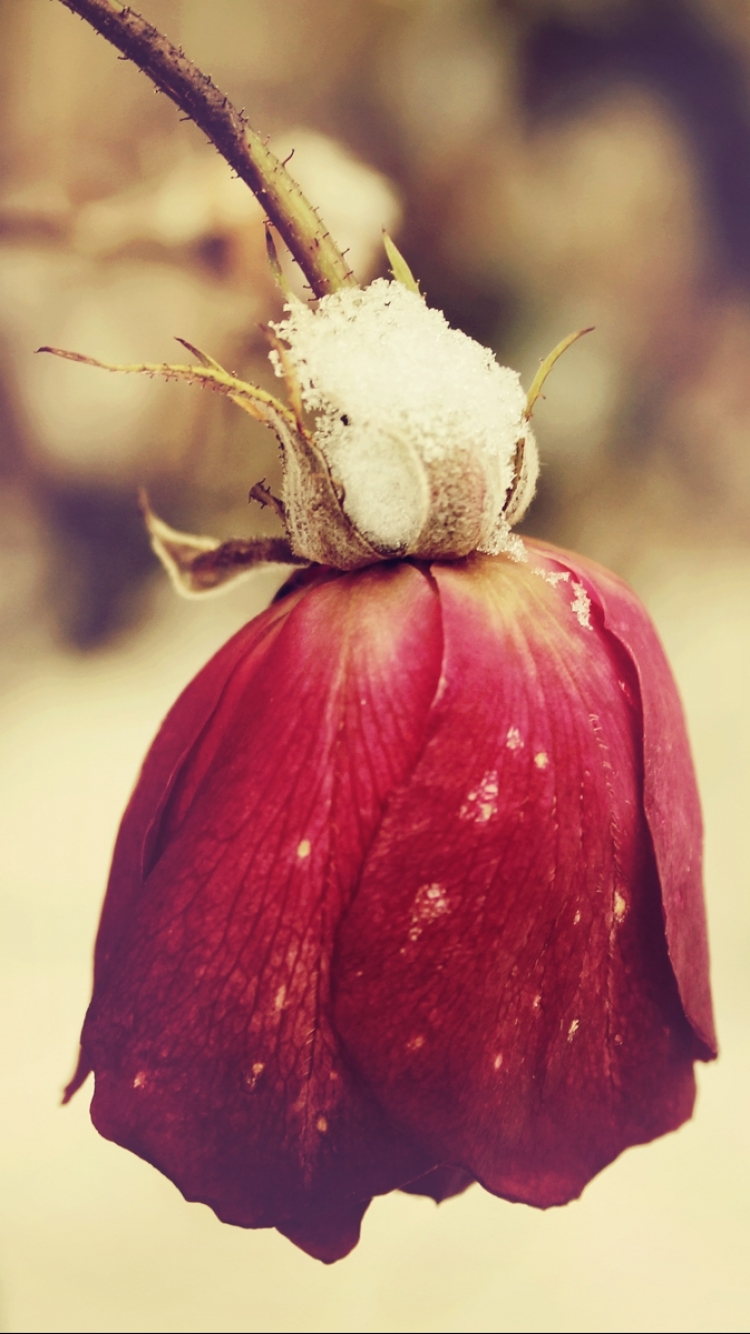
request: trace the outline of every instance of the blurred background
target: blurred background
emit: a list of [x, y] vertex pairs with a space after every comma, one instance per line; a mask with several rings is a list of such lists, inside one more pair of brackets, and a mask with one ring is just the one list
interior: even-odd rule
[[748, 1154], [750, 871], [750, 7], [745, 0], [210, 0], [148, 0], [147, 16], [208, 71], [290, 166], [364, 281], [385, 272], [379, 232], [389, 228], [433, 304], [530, 381], [540, 358], [572, 328], [597, 326], [556, 368], [534, 416], [543, 464], [540, 489], [524, 528], [607, 563], [635, 586], [651, 610], [672, 660], [688, 711], [707, 823], [707, 877], [722, 1062], [701, 1072], [697, 1120], [659, 1144], [629, 1152], [590, 1186], [580, 1203], [543, 1215], [472, 1191], [442, 1206], [401, 1194], [373, 1203], [356, 1253], [328, 1271], [276, 1235], [226, 1228], [139, 1161], [99, 1139], [87, 1121], [87, 1089], [63, 1113], [57, 1097], [71, 1070], [90, 981], [90, 952], [117, 822], [150, 739], [177, 692], [218, 646], [270, 598], [281, 576], [266, 570], [220, 598], [186, 604], [173, 597], [143, 535], [135, 488], [146, 485], [154, 507], [174, 527], [226, 537], [275, 531], [273, 516], [246, 500], [253, 482], [279, 483], [274, 439], [220, 396], [33, 355], [45, 343], [119, 362], [182, 360], [177, 334], [259, 384], [273, 386], [259, 323], [281, 314], [265, 258], [261, 209], [194, 128], [99, 36], [51, 0], [0, 0], [0, 800], [4, 1006], [0, 1325], [10, 1331], [416, 1330], [745, 1330], [750, 1319]]

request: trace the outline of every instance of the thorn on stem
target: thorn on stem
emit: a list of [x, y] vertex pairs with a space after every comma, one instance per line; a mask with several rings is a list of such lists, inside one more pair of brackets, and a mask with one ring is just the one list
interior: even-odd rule
[[[193, 65], [181, 47], [171, 43], [128, 6], [113, 0], [62, 0], [69, 7], [117, 47], [120, 60], [130, 61], [157, 86], [153, 91], [164, 94], [176, 102], [185, 120], [193, 121], [262, 201], [267, 201], [273, 220], [318, 297], [351, 282], [354, 275], [343, 273], [346, 266], [329, 234], [320, 242], [321, 228], [318, 210], [314, 211], [297, 185], [292, 183], [268, 148], [271, 136], [262, 139], [249, 128], [244, 106], [239, 113], [210, 76]], [[239, 140], [244, 144], [238, 154]], [[314, 235], [317, 243], [309, 244]]]
[[263, 509], [267, 506], [273, 509], [277, 516], [284, 522], [286, 517], [285, 508], [282, 501], [271, 492], [269, 488], [265, 485], [265, 478], [260, 482], [255, 484], [250, 490], [248, 494], [248, 502], [256, 501]]

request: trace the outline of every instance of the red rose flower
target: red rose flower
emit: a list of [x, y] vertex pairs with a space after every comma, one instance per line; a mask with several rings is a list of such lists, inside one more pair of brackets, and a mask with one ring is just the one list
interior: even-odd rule
[[674, 1129], [690, 1116], [694, 1097], [693, 1061], [715, 1055], [700, 869], [700, 811], [680, 706], [657, 636], [637, 600], [612, 574], [552, 548], [530, 543], [530, 562], [476, 555], [455, 562], [383, 562], [351, 573], [315, 568], [226, 644], [183, 693], [157, 735], [121, 827], [98, 939], [94, 990], [73, 1090], [94, 1069], [93, 1119], [100, 1132], [143, 1157], [228, 1223], [276, 1227], [311, 1254], [330, 1262], [351, 1250], [370, 1197], [399, 1187], [443, 1198], [475, 1179], [496, 1195], [542, 1207], [566, 1202], [623, 1149]]

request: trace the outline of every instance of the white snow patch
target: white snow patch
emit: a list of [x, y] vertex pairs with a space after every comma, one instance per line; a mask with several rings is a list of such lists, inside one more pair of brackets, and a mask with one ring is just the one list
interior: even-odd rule
[[511, 726], [508, 730], [506, 740], [506, 747], [513, 751], [524, 747], [525, 744], [517, 727]]
[[566, 581], [570, 579], [570, 572], [553, 572], [537, 566], [533, 568], [533, 573], [540, 577], [554, 588], [562, 581]]
[[429, 883], [420, 887], [416, 893], [412, 910], [411, 926], [409, 932], [409, 939], [413, 941], [417, 940], [421, 934], [424, 927], [450, 911], [450, 907], [444, 886], [438, 883]]
[[484, 553], [492, 555], [502, 553], [516, 563], [524, 563], [529, 561], [528, 551], [520, 535], [513, 533], [506, 517], [501, 512], [489, 534], [485, 539], [480, 549]]
[[578, 582], [573, 582], [573, 588], [575, 596], [572, 602], [572, 609], [580, 624], [585, 628], [592, 629], [590, 614], [591, 604], [589, 596], [582, 584]]
[[529, 558], [528, 551], [521, 536], [517, 534], [510, 533], [505, 539], [505, 546], [500, 548], [511, 559], [517, 563], [528, 563]]
[[311, 842], [307, 839], [302, 839], [297, 848], [297, 857], [300, 859], [305, 859], [310, 855], [311, 849]]
[[467, 795], [466, 801], [459, 811], [459, 818], [480, 824], [487, 823], [497, 812], [497, 799], [499, 792], [498, 775], [495, 769], [485, 774], [476, 788], [471, 790]]
[[[421, 532], [432, 503], [425, 465], [467, 456], [480, 468], [486, 487], [482, 550], [508, 550], [517, 560], [526, 558], [522, 544], [511, 536], [501, 510], [513, 481], [517, 441], [524, 436], [528, 453], [536, 452], [524, 415], [525, 397], [517, 372], [499, 365], [492, 353], [458, 330], [451, 329], [442, 313], [427, 306], [421, 297], [395, 282], [379, 279], [364, 289], [346, 288], [321, 298], [316, 311], [294, 299], [285, 307], [288, 317], [272, 326], [289, 348], [288, 357], [298, 378], [305, 407], [316, 416], [316, 441], [344, 489], [346, 512], [362, 534], [380, 546], [407, 551]], [[273, 351], [270, 357], [277, 375], [282, 375], [281, 357]]]
[[[588, 594], [582, 583], [573, 580], [572, 585], [574, 595], [571, 605], [573, 611], [579, 622], [584, 628], [593, 629], [590, 618], [591, 601]], [[534, 567], [533, 572], [554, 588], [560, 583], [571, 580], [571, 572], [553, 572], [540, 567]]]
[[619, 891], [615, 891], [614, 898], [614, 917], [618, 923], [622, 921], [627, 911], [627, 901]]
[[575, 1035], [578, 1030], [580, 1022], [578, 1018], [574, 1018], [569, 1027], [567, 1035], [567, 1041], [572, 1042]]
[[541, 751], [534, 756], [534, 764], [540, 769], [545, 769], [549, 763], [549, 758], [546, 752]]

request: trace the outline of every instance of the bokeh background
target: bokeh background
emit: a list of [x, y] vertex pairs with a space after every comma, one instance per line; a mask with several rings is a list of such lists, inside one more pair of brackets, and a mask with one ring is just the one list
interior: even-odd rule
[[61, 1111], [58, 1092], [71, 1071], [90, 980], [90, 952], [116, 824], [151, 736], [178, 691], [227, 636], [268, 601], [280, 577], [262, 572], [222, 597], [188, 604], [173, 597], [145, 542], [135, 497], [139, 483], [173, 526], [225, 536], [273, 531], [273, 517], [246, 501], [252, 483], [278, 478], [274, 441], [222, 398], [182, 386], [111, 375], [33, 354], [48, 342], [118, 361], [178, 359], [178, 334], [259, 383], [272, 385], [259, 323], [280, 313], [264, 257], [261, 210], [192, 126], [101, 38], [51, 0], [0, 0], [0, 791], [3, 999], [0, 1316], [10, 1331], [734, 1331], [748, 1328], [750, 998], [750, 6], [746, 0], [209, 0], [148, 0], [147, 15], [207, 70], [290, 163], [364, 281], [384, 271], [380, 226], [392, 231], [433, 304], [530, 380], [541, 356], [574, 327], [597, 326], [556, 368], [535, 417], [543, 461], [540, 491], [525, 528], [608, 563], [640, 591], [670, 652], [687, 708], [707, 820], [707, 877], [722, 1061], [701, 1071], [697, 1119], [672, 1137], [623, 1155], [572, 1206], [544, 1214], [495, 1200], [476, 1188], [444, 1206], [401, 1194], [374, 1202], [357, 1252], [329, 1270], [276, 1235], [225, 1228], [143, 1163], [98, 1138], [87, 1120], [88, 1090]]

